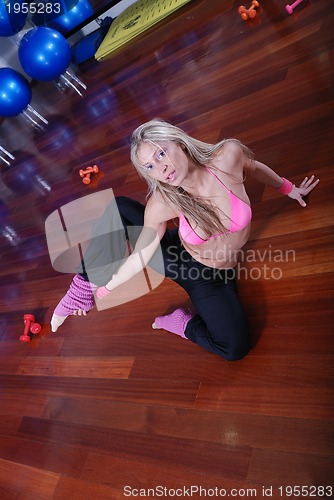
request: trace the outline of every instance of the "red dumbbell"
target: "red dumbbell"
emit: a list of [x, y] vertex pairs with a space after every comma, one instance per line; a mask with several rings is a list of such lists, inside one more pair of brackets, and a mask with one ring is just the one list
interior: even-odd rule
[[94, 167], [88, 166], [85, 170], [81, 169], [79, 171], [79, 175], [83, 178], [82, 181], [85, 184], [90, 184], [91, 180], [91, 175], [94, 174], [98, 173], [99, 169], [97, 165], [92, 166]]
[[243, 6], [240, 6], [238, 10], [238, 12], [241, 16], [242, 19], [246, 21], [249, 18], [255, 18], [257, 13], [255, 9], [260, 5], [258, 1], [256, 0], [252, 0], [252, 4], [249, 9], [247, 9]]
[[28, 334], [29, 330], [32, 334], [38, 334], [41, 330], [42, 328], [40, 324], [36, 323], [35, 324], [35, 319], [34, 315], [30, 314], [26, 314], [23, 316], [24, 324], [24, 331], [23, 335], [20, 336], [20, 341], [23, 342], [30, 342], [32, 337]]

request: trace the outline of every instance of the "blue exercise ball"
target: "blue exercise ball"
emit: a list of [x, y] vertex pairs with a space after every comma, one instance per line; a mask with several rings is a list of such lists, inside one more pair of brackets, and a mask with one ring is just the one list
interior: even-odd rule
[[63, 34], [65, 34], [93, 15], [94, 11], [88, 0], [78, 0], [75, 6], [68, 5], [68, 10], [64, 9], [64, 13], [61, 15], [53, 18], [51, 22], [47, 22], [48, 26], [49, 26], [57, 30]]
[[50, 22], [54, 19], [61, 16], [71, 9], [76, 6], [79, 0], [57, 0], [55, 8], [51, 9], [45, 9], [45, 12], [41, 9], [34, 14], [31, 19], [35, 26], [46, 26], [51, 27]]
[[27, 16], [27, 12], [23, 14], [22, 10], [27, 10], [22, 8], [22, 4], [27, 3], [26, 0], [0, 0], [0, 36], [2, 37], [13, 36], [21, 30], [25, 24]]
[[65, 71], [69, 64], [71, 59], [71, 51], [70, 46], [62, 34], [55, 30], [47, 27], [37, 27], [28, 31], [21, 40], [18, 52], [19, 59], [23, 69], [28, 75], [37, 80], [46, 81], [50, 81], [56, 79]]
[[28, 80], [16, 71], [10, 68], [0, 68], [0, 117], [13, 117], [19, 115], [29, 104], [32, 96], [32, 92]]

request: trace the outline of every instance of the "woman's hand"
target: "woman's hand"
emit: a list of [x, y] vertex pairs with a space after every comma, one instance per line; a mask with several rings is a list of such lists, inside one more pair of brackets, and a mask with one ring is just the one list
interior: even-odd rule
[[96, 297], [100, 299], [111, 293], [111, 292], [113, 288], [113, 283], [112, 281], [115, 277], [115, 273], [112, 277], [112, 278], [105, 286], [101, 286], [97, 288], [95, 293]]
[[293, 186], [292, 190], [288, 195], [290, 198], [295, 199], [299, 202], [302, 207], [306, 207], [306, 203], [303, 199], [303, 197], [308, 195], [317, 185], [319, 183], [319, 179], [314, 180], [315, 176], [313, 174], [310, 178], [306, 177], [304, 179], [301, 183], [299, 187]]

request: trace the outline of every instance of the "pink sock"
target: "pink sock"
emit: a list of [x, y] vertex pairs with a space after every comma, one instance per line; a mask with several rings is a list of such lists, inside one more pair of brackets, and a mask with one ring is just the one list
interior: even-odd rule
[[87, 312], [93, 307], [95, 303], [94, 298], [94, 293], [97, 287], [93, 284], [85, 280], [79, 274], [75, 275], [69, 288], [67, 292], [58, 304], [55, 309], [54, 313], [59, 316], [69, 316], [75, 311], [80, 309]]
[[168, 315], [156, 317], [152, 326], [155, 329], [165, 329], [165, 330], [178, 335], [183, 338], [187, 338], [184, 333], [187, 325], [189, 321], [193, 316], [192, 314], [188, 313], [180, 308]]

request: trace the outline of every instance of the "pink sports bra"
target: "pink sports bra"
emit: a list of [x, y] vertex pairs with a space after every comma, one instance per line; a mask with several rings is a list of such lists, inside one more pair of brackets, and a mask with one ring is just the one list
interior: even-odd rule
[[[227, 188], [219, 178], [207, 166], [207, 170], [213, 175], [229, 194], [231, 205], [230, 224], [230, 228], [229, 232], [235, 232], [244, 229], [249, 223], [251, 221], [252, 215], [251, 207], [245, 202], [232, 193], [233, 192]], [[206, 240], [197, 235], [188, 222], [184, 215], [180, 212], [179, 221], [179, 233], [182, 239], [187, 243], [194, 245], [199, 245], [209, 240], [224, 234], [223, 232], [212, 236]]]

